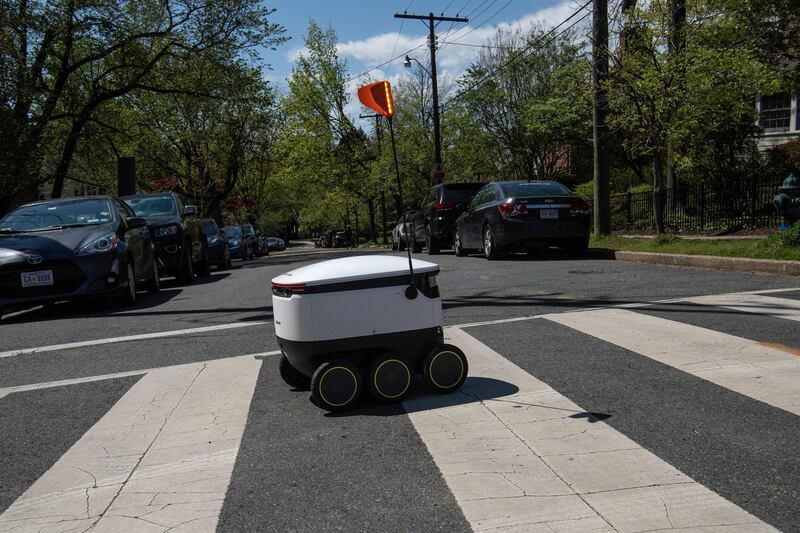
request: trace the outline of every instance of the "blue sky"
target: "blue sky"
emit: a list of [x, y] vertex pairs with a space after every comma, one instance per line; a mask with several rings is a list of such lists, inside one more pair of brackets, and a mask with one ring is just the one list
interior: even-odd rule
[[[427, 30], [422, 21], [394, 19], [393, 13], [408, 9], [409, 13], [445, 12], [446, 15], [470, 16], [469, 24], [441, 23], [437, 30], [440, 40], [441, 49], [437, 58], [441, 83], [458, 79], [480, 48], [465, 45], [483, 44], [494, 32], [497, 25], [504, 27], [521, 26], [524, 30], [536, 23], [552, 26], [559, 23], [573, 12], [579, 4], [574, 0], [451, 0], [399, 0], [389, 1], [375, 0], [371, 2], [350, 0], [265, 0], [264, 5], [278, 9], [271, 18], [286, 28], [290, 40], [275, 51], [264, 51], [263, 61], [270, 64], [273, 70], [265, 72], [268, 79], [280, 88], [285, 88], [285, 78], [290, 75], [294, 59], [303, 51], [303, 37], [312, 18], [324, 26], [330, 24], [338, 34], [340, 57], [346, 60], [351, 76], [359, 74], [415, 47], [420, 48], [409, 53], [428, 66], [429, 54], [425, 44]], [[388, 79], [395, 82], [404, 74], [401, 58], [372, 72], [373, 79]], [[354, 90], [365, 78], [352, 81]], [[357, 113], [359, 107], [354, 103], [351, 112]]]

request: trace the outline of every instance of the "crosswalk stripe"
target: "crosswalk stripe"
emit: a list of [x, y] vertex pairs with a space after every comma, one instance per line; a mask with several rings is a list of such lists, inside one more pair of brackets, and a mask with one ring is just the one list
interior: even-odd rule
[[658, 361], [744, 395], [796, 414], [800, 414], [800, 357], [755, 341], [691, 325], [620, 309], [604, 309], [565, 314], [549, 315], [547, 319]]
[[245, 425], [261, 362], [251, 357], [244, 356], [154, 370], [145, 375], [43, 475], [0, 516], [0, 531], [76, 530], [113, 531], [162, 531], [188, 524], [194, 531], [214, 531], [222, 507]]
[[743, 312], [777, 317], [796, 321], [800, 321], [800, 301], [791, 299], [768, 296], [761, 294], [734, 293], [686, 298], [681, 301], [703, 305], [723, 307]]
[[[38, 390], [63, 386], [122, 378], [146, 374], [154, 370], [181, 367], [188, 365], [194, 366], [198, 363], [186, 363], [178, 365], [171, 365], [163, 367], [149, 368], [105, 374], [45, 382], [13, 386], [0, 388], [0, 399], [9, 394], [34, 390]], [[261, 357], [277, 355], [283, 353], [279, 350], [264, 352], [235, 356], [232, 357]]]
[[474, 531], [636, 531], [677, 528], [699, 528], [723, 524], [746, 531], [776, 531], [770, 526], [698, 483], [598, 419], [460, 329], [445, 328], [446, 338], [464, 350], [470, 363], [470, 377], [458, 394], [437, 397], [421, 396], [404, 401], [404, 407]]

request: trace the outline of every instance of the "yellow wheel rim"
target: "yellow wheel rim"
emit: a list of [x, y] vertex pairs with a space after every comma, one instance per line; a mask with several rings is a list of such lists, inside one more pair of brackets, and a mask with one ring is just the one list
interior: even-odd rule
[[[355, 398], [358, 388], [358, 380], [354, 373], [348, 368], [341, 366], [335, 366], [325, 371], [325, 373], [320, 377], [318, 389], [321, 399], [326, 403], [334, 407], [340, 407], [349, 403]], [[340, 403], [335, 403], [330, 401], [325, 397], [322, 389], [325, 378], [334, 370], [344, 370], [352, 377], [354, 386], [352, 395], [345, 401]]]
[[[449, 350], [447, 350], [438, 353], [432, 358], [428, 366], [428, 374], [433, 384], [438, 387], [442, 389], [447, 389], [453, 387], [461, 378], [463, 374], [464, 370], [464, 366], [460, 356], [454, 352]], [[456, 357], [459, 363], [460, 369], [458, 377], [452, 384], [448, 385], [443, 385], [437, 382], [433, 374], [433, 366], [437, 358], [446, 354], [450, 354]]]
[[[393, 399], [402, 396], [409, 388], [411, 381], [410, 372], [406, 364], [399, 360], [395, 359], [388, 359], [382, 362], [376, 369], [373, 375], [373, 382], [375, 390], [379, 392], [384, 397], [388, 399]], [[388, 395], [383, 393], [377, 383], [377, 378], [381, 368], [388, 363], [392, 363], [392, 362], [400, 364], [406, 372], [407, 378], [406, 384], [402, 391], [395, 395]]]

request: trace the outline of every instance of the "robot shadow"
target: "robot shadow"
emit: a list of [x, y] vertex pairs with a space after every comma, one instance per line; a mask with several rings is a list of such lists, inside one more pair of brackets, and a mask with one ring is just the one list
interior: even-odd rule
[[460, 389], [453, 393], [441, 395], [432, 393], [422, 384], [421, 380], [417, 380], [415, 389], [411, 392], [401, 404], [382, 404], [371, 400], [367, 394], [359, 405], [353, 409], [338, 413], [328, 413], [324, 416], [333, 417], [374, 416], [397, 416], [416, 412], [463, 405], [513, 395], [520, 391], [517, 386], [508, 382], [491, 378], [481, 377], [468, 377]]

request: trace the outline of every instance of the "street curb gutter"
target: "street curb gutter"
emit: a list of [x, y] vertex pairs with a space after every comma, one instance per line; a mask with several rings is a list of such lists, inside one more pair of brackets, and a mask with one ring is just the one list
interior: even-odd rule
[[609, 251], [609, 255], [616, 260], [638, 263], [700, 268], [742, 272], [775, 274], [795, 276], [800, 276], [800, 261], [774, 260], [713, 256], [657, 253], [647, 252]]

